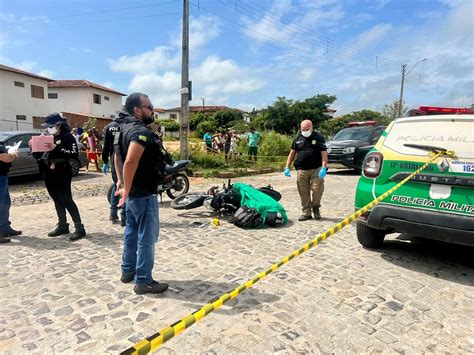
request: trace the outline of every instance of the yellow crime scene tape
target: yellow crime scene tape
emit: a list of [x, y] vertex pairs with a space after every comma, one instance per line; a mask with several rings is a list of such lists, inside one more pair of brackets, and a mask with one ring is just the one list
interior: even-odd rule
[[427, 167], [435, 160], [442, 155], [455, 156], [451, 151], [442, 150], [437, 152], [422, 166], [403, 180], [387, 191], [351, 215], [319, 235], [311, 241], [284, 258], [279, 262], [274, 264], [268, 269], [260, 273], [256, 276], [233, 290], [215, 298], [201, 308], [172, 324], [162, 329], [158, 332], [139, 342], [121, 353], [122, 354], [145, 354], [156, 349], [166, 342], [173, 338], [215, 310], [219, 309], [225, 303], [235, 298], [244, 291], [248, 289], [271, 273], [290, 261], [307, 251], [348, 225], [396, 190]]

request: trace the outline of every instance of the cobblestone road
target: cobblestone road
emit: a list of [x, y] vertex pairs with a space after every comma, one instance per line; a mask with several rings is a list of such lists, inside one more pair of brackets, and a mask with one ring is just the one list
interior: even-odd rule
[[[21, 185], [13, 186], [12, 222], [25, 233], [0, 249], [0, 351], [5, 354], [60, 352], [116, 353], [193, 311], [220, 293], [230, 290], [289, 253], [353, 211], [353, 197], [358, 177], [340, 172], [328, 176], [324, 195], [321, 221], [296, 222], [300, 212], [294, 177], [287, 179], [278, 173], [238, 179], [256, 185], [271, 183], [284, 195], [282, 202], [293, 222], [283, 228], [252, 231], [238, 229], [224, 222], [220, 227], [196, 227], [193, 222], [210, 222], [210, 217], [203, 208], [181, 213], [171, 209], [166, 198], [160, 210], [161, 234], [156, 250], [155, 278], [171, 283], [169, 292], [156, 296], [138, 296], [133, 293], [133, 286], [119, 283], [122, 227], [109, 225], [106, 198], [79, 191], [104, 191], [109, 181], [98, 174], [92, 179], [74, 182], [78, 204], [89, 234], [85, 239], [71, 244], [66, 237], [48, 238], [45, 233], [55, 224], [53, 204], [49, 201], [32, 205], [28, 195], [41, 193], [41, 184], [35, 182], [25, 190]], [[357, 243], [354, 226], [350, 226], [314, 249], [294, 260], [162, 347], [158, 352], [168, 354], [203, 353], [207, 354], [250, 353], [345, 353], [394, 352], [414, 354], [421, 353], [474, 353], [474, 269], [473, 248], [448, 245], [396, 235], [390, 236], [382, 250], [365, 250]], [[192, 191], [204, 191], [212, 182], [192, 181]]]

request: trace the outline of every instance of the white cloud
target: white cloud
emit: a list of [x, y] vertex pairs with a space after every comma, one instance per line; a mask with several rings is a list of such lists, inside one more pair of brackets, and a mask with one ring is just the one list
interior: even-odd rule
[[56, 75], [55, 71], [49, 70], [42, 70], [37, 73], [37, 74], [44, 77], [52, 79], [54, 79]]
[[368, 30], [361, 33], [355, 39], [351, 41], [350, 46], [360, 51], [365, 49], [368, 47], [373, 47], [379, 44], [379, 42], [385, 39], [390, 33], [393, 29], [393, 25], [386, 23], [381, 23], [374, 26]]
[[159, 46], [150, 51], [132, 56], [125, 55], [115, 60], [111, 58], [107, 60], [111, 69], [116, 72], [128, 72], [136, 74], [152, 73], [158, 70], [164, 70], [177, 67], [180, 63], [178, 54], [173, 52], [170, 47], [164, 46]]
[[[202, 16], [200, 17], [191, 17], [189, 25], [189, 40], [190, 52], [192, 53], [203, 47], [213, 39], [219, 36], [220, 32], [220, 21], [218, 18], [210, 16]], [[182, 37], [181, 26], [179, 30], [180, 31], [176, 31], [171, 40], [171, 45], [177, 49], [181, 49]]]

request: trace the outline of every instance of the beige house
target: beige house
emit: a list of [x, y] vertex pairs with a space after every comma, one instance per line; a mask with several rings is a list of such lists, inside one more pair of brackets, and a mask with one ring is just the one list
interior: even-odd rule
[[48, 83], [54, 80], [0, 64], [0, 131], [25, 130], [29, 130], [40, 127], [42, 121], [50, 112], [48, 101]]
[[122, 107], [122, 97], [127, 95], [122, 93], [87, 80], [58, 80], [48, 83], [48, 101], [51, 112], [72, 112], [99, 117], [112, 118], [116, 116], [120, 111]]

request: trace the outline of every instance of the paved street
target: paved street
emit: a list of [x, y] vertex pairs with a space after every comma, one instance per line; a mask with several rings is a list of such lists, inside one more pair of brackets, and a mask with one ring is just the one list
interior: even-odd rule
[[[220, 293], [230, 290], [282, 258], [334, 223], [353, 212], [353, 199], [358, 177], [345, 171], [328, 175], [324, 195], [321, 221], [296, 222], [300, 212], [295, 177], [288, 179], [279, 173], [237, 179], [257, 186], [270, 183], [284, 195], [282, 202], [293, 222], [279, 229], [241, 230], [225, 222], [220, 227], [199, 227], [192, 222], [208, 222], [212, 219], [204, 208], [183, 212], [172, 210], [166, 197], [160, 209], [161, 233], [157, 246], [154, 274], [156, 279], [170, 283], [170, 291], [158, 296], [138, 296], [133, 293], [133, 285], [124, 285], [119, 281], [122, 243], [122, 228], [108, 223], [108, 207], [104, 193], [110, 181], [99, 174], [88, 174], [92, 179], [81, 178], [74, 181], [74, 193], [89, 235], [84, 239], [72, 244], [66, 237], [50, 238], [45, 236], [55, 223], [53, 206], [39, 183], [17, 184], [12, 187], [12, 226], [23, 230], [23, 235], [0, 247], [0, 351], [5, 354], [32, 353], [117, 353], [195, 310]], [[474, 248], [442, 244], [401, 235], [391, 235], [382, 250], [366, 250], [357, 243], [355, 225], [351, 225], [312, 250], [287, 264], [241, 295], [164, 345], [158, 352], [166, 354], [293, 353], [351, 353], [394, 352], [414, 354], [421, 353], [474, 353]], [[201, 179], [192, 181], [191, 191], [204, 191], [218, 180], [208, 181]]]

